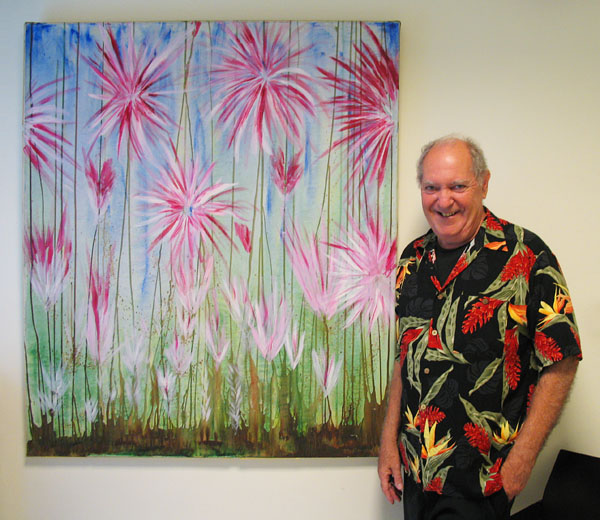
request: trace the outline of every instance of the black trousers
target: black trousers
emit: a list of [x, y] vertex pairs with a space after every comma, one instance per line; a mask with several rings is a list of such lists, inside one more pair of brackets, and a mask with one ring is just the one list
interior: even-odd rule
[[423, 492], [422, 488], [413, 482], [411, 478], [405, 475], [403, 500], [404, 506], [404, 520], [509, 520], [511, 503], [503, 490], [481, 499], [468, 499], [439, 495], [433, 492]]

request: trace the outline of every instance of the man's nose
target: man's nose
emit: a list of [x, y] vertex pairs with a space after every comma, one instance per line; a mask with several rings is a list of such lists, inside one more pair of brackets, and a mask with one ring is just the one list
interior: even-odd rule
[[453, 202], [452, 191], [446, 188], [443, 188], [439, 190], [438, 195], [438, 204], [443, 207], [448, 207], [452, 205]]

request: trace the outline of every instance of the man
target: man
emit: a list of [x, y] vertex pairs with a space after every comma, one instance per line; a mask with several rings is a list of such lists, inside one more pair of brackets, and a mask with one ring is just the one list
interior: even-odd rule
[[406, 247], [399, 264], [397, 282], [398, 347], [390, 388], [388, 408], [382, 431], [378, 469], [382, 490], [392, 504], [404, 494], [405, 520], [509, 518], [511, 502], [525, 487], [539, 451], [558, 418], [581, 358], [578, 332], [569, 293], [556, 258], [540, 238], [530, 232], [496, 217], [484, 206], [490, 175], [481, 149], [470, 139], [448, 136], [425, 145], [417, 167], [423, 211], [432, 230]]

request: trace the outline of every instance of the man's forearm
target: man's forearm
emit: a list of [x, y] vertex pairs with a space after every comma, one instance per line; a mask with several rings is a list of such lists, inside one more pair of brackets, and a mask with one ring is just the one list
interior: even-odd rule
[[521, 492], [526, 485], [538, 455], [542, 448], [549, 434], [557, 422], [573, 381], [579, 361], [573, 356], [545, 369], [533, 394], [529, 411], [518, 436], [501, 470], [505, 490], [510, 499]]
[[397, 442], [397, 438], [401, 420], [401, 400], [402, 390], [401, 365], [395, 361], [391, 380], [388, 398], [387, 410], [382, 429], [381, 442]]

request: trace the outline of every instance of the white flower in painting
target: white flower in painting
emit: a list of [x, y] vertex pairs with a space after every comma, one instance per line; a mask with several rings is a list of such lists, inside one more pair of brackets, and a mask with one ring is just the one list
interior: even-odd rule
[[39, 394], [40, 407], [43, 413], [49, 413], [53, 416], [59, 408], [63, 397], [68, 387], [68, 384], [65, 379], [65, 372], [62, 366], [55, 369], [53, 367], [48, 371], [42, 366], [42, 378], [44, 391]]
[[313, 350], [312, 355], [313, 367], [318, 381], [324, 393], [325, 398], [329, 395], [337, 383], [342, 365], [341, 360], [336, 363], [335, 359], [335, 355], [331, 354], [328, 355], [325, 351], [317, 352]]
[[98, 402], [95, 400], [89, 399], [85, 401], [85, 415], [87, 419], [90, 423], [94, 422], [98, 414]]
[[286, 337], [285, 347], [292, 370], [296, 368], [300, 361], [304, 348], [304, 343], [305, 335], [304, 331], [300, 337], [299, 336], [298, 327], [295, 323], [293, 332]]
[[184, 345], [180, 345], [178, 336], [176, 334], [174, 340], [170, 348], [165, 351], [165, 355], [176, 374], [180, 377], [184, 375], [189, 370], [192, 359], [192, 353], [187, 352]]
[[173, 373], [168, 370], [162, 369], [164, 370], [156, 369], [157, 383], [160, 392], [165, 402], [167, 411], [167, 415], [170, 415], [171, 407], [171, 402], [175, 395], [176, 378]]

